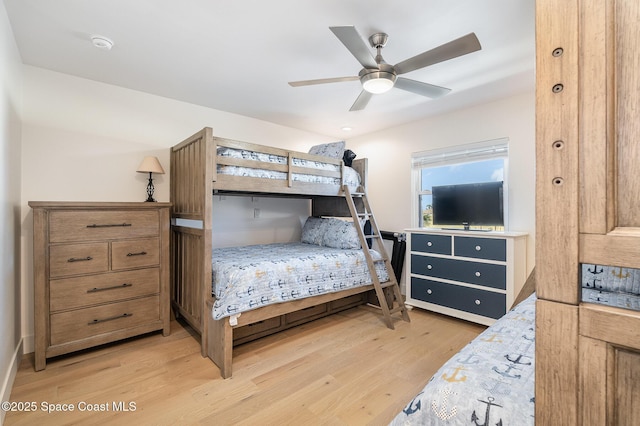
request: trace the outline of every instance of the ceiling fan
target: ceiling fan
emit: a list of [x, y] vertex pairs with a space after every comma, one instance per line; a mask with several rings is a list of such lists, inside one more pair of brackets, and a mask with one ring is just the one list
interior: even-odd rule
[[375, 33], [369, 37], [369, 44], [378, 51], [374, 58], [369, 48], [354, 26], [337, 26], [329, 28], [352, 54], [364, 68], [360, 71], [358, 76], [341, 77], [288, 82], [293, 87], [339, 82], [360, 80], [363, 89], [349, 111], [355, 111], [364, 109], [374, 94], [384, 93], [394, 87], [430, 98], [438, 98], [448, 93], [450, 89], [398, 76], [406, 73], [480, 50], [481, 46], [475, 34], [471, 33], [393, 65], [387, 64], [382, 57], [381, 52], [387, 41], [388, 35], [384, 33]]

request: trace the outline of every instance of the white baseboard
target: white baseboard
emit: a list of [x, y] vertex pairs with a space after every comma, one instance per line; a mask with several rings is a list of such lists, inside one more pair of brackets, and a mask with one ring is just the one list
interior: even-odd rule
[[35, 351], [34, 346], [34, 336], [32, 333], [31, 335], [23, 336], [23, 343], [22, 341], [23, 349], [23, 354], [32, 353]]
[[[23, 350], [23, 339], [21, 339], [14, 351], [9, 368], [7, 372], [6, 377], [4, 377], [1, 391], [0, 396], [0, 401], [10, 401], [11, 392], [16, 375], [22, 358]], [[5, 410], [0, 410], [0, 425], [4, 423], [5, 414]]]

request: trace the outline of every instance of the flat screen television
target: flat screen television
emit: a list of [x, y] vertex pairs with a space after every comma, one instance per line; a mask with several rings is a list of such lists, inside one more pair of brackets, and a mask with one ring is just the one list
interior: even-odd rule
[[503, 181], [488, 182], [440, 186], [433, 186], [432, 193], [433, 226], [462, 225], [467, 229], [471, 226], [504, 226], [503, 189]]

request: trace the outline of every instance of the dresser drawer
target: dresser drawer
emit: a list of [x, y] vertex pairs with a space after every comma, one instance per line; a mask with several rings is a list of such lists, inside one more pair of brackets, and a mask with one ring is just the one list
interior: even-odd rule
[[159, 264], [159, 238], [142, 239], [121, 241], [112, 242], [112, 256], [111, 260], [112, 266], [112, 270], [118, 270], [139, 267], [154, 266]]
[[86, 241], [151, 236], [159, 236], [159, 219], [157, 211], [118, 211], [84, 211], [54, 211], [50, 213], [49, 239], [51, 242]]
[[55, 245], [50, 247], [50, 256], [49, 261], [50, 275], [52, 278], [57, 277], [82, 274], [103, 272], [107, 271], [109, 266], [108, 257], [108, 242], [84, 244], [73, 244]]
[[411, 298], [414, 299], [490, 318], [497, 319], [506, 314], [506, 295], [477, 289], [412, 277], [411, 280]]
[[446, 235], [424, 234], [411, 234], [411, 251], [416, 251], [436, 254], [451, 255], [451, 236]]
[[56, 345], [74, 341], [122, 329], [133, 327], [155, 321], [160, 321], [159, 296], [148, 297], [88, 308], [53, 314], [50, 318], [51, 336], [51, 344]]
[[64, 310], [128, 299], [148, 295], [157, 294], [159, 290], [159, 268], [137, 270], [103, 274], [53, 280], [50, 284], [50, 310], [54, 312]]
[[506, 265], [501, 265], [444, 258], [440, 258], [411, 254], [411, 273], [430, 277], [434, 277], [490, 287], [500, 289], [506, 289]]
[[470, 237], [464, 237], [454, 236], [454, 255], [458, 256], [500, 261], [506, 261], [506, 240], [501, 239]]

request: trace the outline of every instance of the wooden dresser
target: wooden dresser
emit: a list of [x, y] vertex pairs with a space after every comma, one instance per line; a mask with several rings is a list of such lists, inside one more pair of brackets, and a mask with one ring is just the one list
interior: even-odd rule
[[32, 202], [28, 204], [33, 210], [35, 370], [45, 369], [47, 358], [161, 329], [166, 337], [170, 332], [169, 271], [169, 203], [61, 202]]

